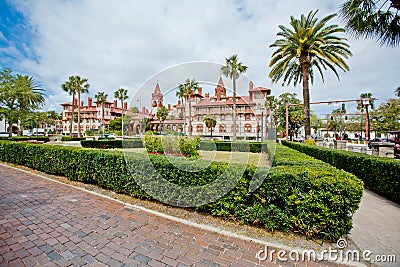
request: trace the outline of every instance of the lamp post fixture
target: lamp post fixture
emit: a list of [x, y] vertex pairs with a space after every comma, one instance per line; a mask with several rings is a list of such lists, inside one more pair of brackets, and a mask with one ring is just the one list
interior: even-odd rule
[[368, 98], [361, 98], [361, 103], [364, 108], [365, 106], [366, 116], [366, 141], [369, 141], [370, 139], [370, 128], [369, 115], [368, 106], [372, 105], [372, 100], [374, 99]]
[[264, 140], [264, 113], [265, 107], [263, 106], [261, 106], [261, 142], [265, 141]]

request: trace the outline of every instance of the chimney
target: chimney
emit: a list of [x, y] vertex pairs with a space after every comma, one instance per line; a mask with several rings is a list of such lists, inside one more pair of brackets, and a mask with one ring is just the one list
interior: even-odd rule
[[218, 101], [222, 100], [221, 99], [221, 91], [219, 87], [216, 91], [217, 102]]
[[114, 100], [114, 107], [117, 108], [117, 100]]
[[74, 107], [77, 107], [78, 105], [78, 99], [74, 98]]
[[205, 98], [209, 98], [209, 93], [206, 93], [205, 96]]
[[179, 99], [178, 101], [178, 106], [182, 105], [181, 104], [181, 101]]
[[199, 87], [198, 91], [199, 95], [202, 95], [202, 87]]
[[146, 113], [146, 108], [144, 107], [142, 107], [142, 113]]
[[169, 104], [168, 104], [168, 111], [172, 110], [171, 109], [171, 105]]
[[127, 110], [127, 102], [124, 102], [123, 105], [124, 109]]
[[88, 97], [88, 107], [90, 108], [92, 105], [92, 98], [90, 97]]
[[251, 80], [249, 83], [249, 91], [252, 90], [253, 90], [253, 83]]
[[81, 101], [81, 107], [85, 106], [84, 105], [84, 101]]

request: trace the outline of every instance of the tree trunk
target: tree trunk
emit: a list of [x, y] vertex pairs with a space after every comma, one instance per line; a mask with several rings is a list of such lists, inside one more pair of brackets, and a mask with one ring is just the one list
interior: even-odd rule
[[121, 99], [121, 134], [122, 138], [124, 134], [124, 130], [123, 127], [124, 129], [124, 125], [123, 116], [124, 116], [123, 109], [123, 100], [121, 97], [120, 101]]
[[235, 73], [232, 77], [233, 83], [233, 141], [235, 141], [237, 140], [236, 133], [236, 77]]
[[80, 92], [78, 92], [78, 138], [82, 137], [81, 136], [80, 121]]
[[366, 107], [366, 127], [367, 125], [366, 130], [366, 141], [369, 141], [370, 139], [370, 128], [369, 117], [368, 104]]
[[102, 115], [101, 130], [103, 134], [105, 129], [104, 124], [104, 103], [101, 104], [102, 111]]
[[72, 110], [71, 115], [72, 115], [71, 119], [70, 128], [70, 136], [72, 136], [73, 130], [74, 114], [74, 106], [75, 94], [73, 94], [72, 103]]
[[192, 135], [192, 131], [191, 116], [191, 106], [190, 95], [188, 100], [189, 108], [189, 130], [188, 128], [189, 132], [189, 137], [193, 136]]
[[212, 138], [213, 127], [211, 127], [211, 136]]
[[308, 56], [304, 56], [300, 58], [300, 63], [302, 68], [303, 88], [303, 93], [304, 115], [304, 120], [305, 136], [306, 140], [311, 135], [310, 122], [310, 98], [309, 89], [310, 63], [310, 57]]

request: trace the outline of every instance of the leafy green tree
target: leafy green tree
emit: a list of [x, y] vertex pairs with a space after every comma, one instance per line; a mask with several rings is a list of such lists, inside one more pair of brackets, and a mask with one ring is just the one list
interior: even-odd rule
[[187, 79], [185, 83], [179, 85], [178, 90], [181, 91], [186, 101], [188, 101], [189, 111], [189, 136], [192, 136], [192, 126], [191, 119], [192, 121], [191, 114], [191, 100], [192, 94], [193, 94], [199, 90], [200, 88], [198, 84], [195, 80], [196, 79], [189, 80], [191, 79]]
[[216, 117], [215, 115], [211, 114], [204, 116], [204, 122], [207, 128], [209, 128], [211, 132], [211, 138], [212, 136], [213, 128], [215, 127], [217, 122]]
[[345, 109], [337, 108], [339, 109], [334, 109], [331, 114], [331, 119], [329, 120], [328, 129], [339, 133], [339, 136], [343, 136], [346, 127], [344, 119], [345, 113], [346, 115], [346, 111]]
[[400, 8], [400, 0], [394, 0], [386, 1], [376, 0], [348, 0], [343, 4], [342, 4], [339, 11], [346, 24], [346, 28], [353, 36], [358, 37], [370, 38], [377, 39], [381, 46], [385, 45], [394, 47], [399, 45], [400, 41], [400, 16], [399, 12]]
[[109, 125], [110, 132], [111, 131], [121, 131], [122, 127], [122, 122], [123, 124], [122, 117], [118, 117], [113, 120], [110, 120]]
[[371, 121], [376, 127], [378, 133], [380, 134], [385, 133], [392, 130], [400, 130], [400, 99], [390, 99], [383, 103], [376, 109], [371, 112]]
[[131, 109], [133, 114], [138, 113], [139, 113], [139, 108], [136, 106], [132, 106]]
[[[300, 100], [297, 98], [297, 94], [293, 93], [282, 93], [278, 98], [277, 106], [276, 110], [277, 118], [277, 130], [281, 132], [286, 132], [286, 104], [300, 104]], [[300, 106], [288, 106], [289, 123], [288, 121], [289, 129], [289, 135], [291, 139], [295, 133], [296, 135], [299, 129], [303, 126], [303, 108]]]
[[278, 99], [274, 98], [276, 97], [274, 96], [270, 95], [272, 96], [267, 96], [266, 99], [265, 103], [265, 107], [270, 110], [271, 122], [271, 123], [273, 127], [277, 125], [277, 120], [278, 116], [275, 111], [278, 105]]
[[246, 72], [248, 68], [248, 67], [244, 65], [240, 62], [238, 62], [238, 58], [236, 54], [231, 56], [232, 57], [226, 58], [226, 65], [221, 67], [221, 71], [223, 75], [232, 79], [233, 89], [233, 141], [237, 141], [236, 140], [237, 114], [236, 103], [236, 81], [239, 77], [239, 75]]
[[350, 70], [345, 60], [352, 55], [345, 38], [338, 37], [337, 34], [345, 31], [337, 25], [326, 25], [330, 20], [335, 17], [335, 13], [319, 20], [316, 16], [317, 11], [313, 12], [311, 11], [307, 16], [301, 15], [300, 20], [291, 16], [290, 21], [291, 29], [281, 25], [279, 27], [281, 31], [276, 34], [282, 38], [277, 40], [269, 46], [276, 49], [272, 55], [272, 58], [268, 66], [272, 67], [269, 76], [274, 84], [283, 78], [283, 84], [289, 85], [293, 81], [294, 87], [302, 81], [303, 91], [305, 130], [306, 137], [310, 135], [310, 103], [309, 80], [313, 83], [314, 75], [314, 69], [318, 70], [324, 82], [323, 70], [329, 69], [339, 78], [337, 67], [344, 71]]
[[396, 96], [399, 97], [400, 97], [400, 87], [398, 87], [395, 91]]
[[11, 69], [2, 69], [0, 73], [0, 111], [2, 115], [6, 120], [9, 125], [9, 136], [12, 137], [12, 124], [18, 122], [25, 115], [41, 107], [45, 101], [43, 91], [38, 83], [31, 77], [27, 75], [13, 75]]
[[99, 92], [95, 95], [96, 101], [96, 102], [100, 104], [101, 106], [102, 113], [101, 118], [101, 131], [104, 132], [104, 106], [107, 101], [107, 99], [108, 95], [103, 92]]
[[[167, 117], [169, 112], [168, 111], [166, 107], [164, 106], [160, 106], [162, 107], [158, 108], [157, 113], [157, 115], [156, 113], [158, 119], [159, 119], [161, 124], [164, 122]], [[161, 130], [161, 125], [160, 127]]]

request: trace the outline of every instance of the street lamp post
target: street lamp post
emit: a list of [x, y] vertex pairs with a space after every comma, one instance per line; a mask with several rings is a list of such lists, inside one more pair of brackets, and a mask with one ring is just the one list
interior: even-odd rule
[[264, 111], [265, 109], [263, 105], [261, 108], [261, 142], [265, 141], [264, 140]]

